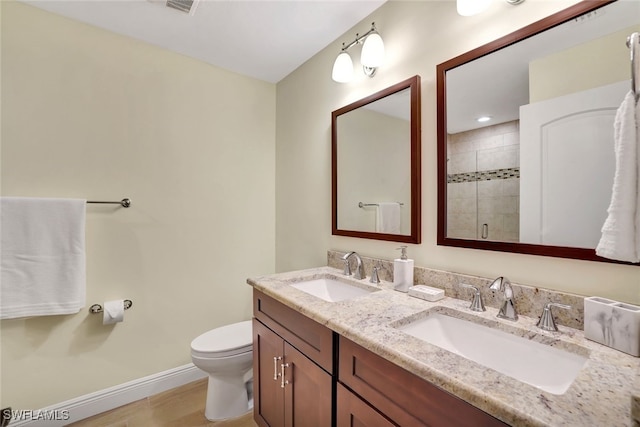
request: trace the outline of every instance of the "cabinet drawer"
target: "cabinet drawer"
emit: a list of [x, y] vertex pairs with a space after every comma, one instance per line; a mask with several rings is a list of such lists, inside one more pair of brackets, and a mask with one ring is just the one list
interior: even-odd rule
[[343, 337], [339, 339], [339, 366], [338, 380], [351, 389], [394, 422], [402, 426], [467, 426], [482, 427], [508, 425], [462, 400]]
[[254, 302], [253, 306], [254, 316], [329, 373], [333, 374], [333, 334], [331, 330], [270, 297], [254, 289]]
[[337, 407], [337, 427], [398, 427], [363, 401], [356, 395], [352, 393], [338, 382], [337, 387], [337, 397], [336, 401]]

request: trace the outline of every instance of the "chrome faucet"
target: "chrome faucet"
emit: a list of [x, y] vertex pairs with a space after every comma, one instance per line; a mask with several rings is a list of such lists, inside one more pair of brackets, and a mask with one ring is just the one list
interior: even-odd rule
[[504, 297], [504, 300], [497, 316], [497, 317], [509, 320], [516, 321], [518, 320], [518, 316], [513, 299], [513, 291], [510, 280], [501, 276], [494, 280], [490, 287], [491, 290], [502, 292]]
[[351, 256], [355, 257], [357, 262], [356, 271], [353, 278], [360, 280], [361, 279], [365, 279], [366, 275], [364, 269], [364, 264], [361, 258], [355, 251], [351, 251], [343, 256], [342, 259], [345, 263], [344, 274], [348, 276], [352, 274], [350, 269], [349, 260]]
[[556, 307], [565, 309], [569, 309], [573, 308], [569, 305], [562, 304], [558, 303], [550, 302], [546, 303], [543, 309], [543, 312], [537, 325], [541, 329], [548, 331], [558, 331], [553, 315], [551, 311], [551, 307]]
[[476, 286], [468, 285], [470, 284], [461, 283], [460, 286], [466, 288], [473, 289], [474, 293], [469, 309], [473, 311], [480, 312], [486, 311], [480, 291]]
[[371, 277], [369, 281], [370, 283], [379, 284], [380, 282], [379, 276], [378, 272], [379, 268], [378, 266], [375, 266], [372, 268], [372, 272]]

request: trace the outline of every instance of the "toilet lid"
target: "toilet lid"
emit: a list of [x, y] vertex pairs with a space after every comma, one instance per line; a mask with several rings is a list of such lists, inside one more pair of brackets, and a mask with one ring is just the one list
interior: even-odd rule
[[252, 345], [252, 322], [249, 320], [220, 327], [204, 333], [193, 340], [191, 344], [192, 352], [210, 356], [214, 354], [220, 356], [229, 356], [246, 352], [251, 351]]

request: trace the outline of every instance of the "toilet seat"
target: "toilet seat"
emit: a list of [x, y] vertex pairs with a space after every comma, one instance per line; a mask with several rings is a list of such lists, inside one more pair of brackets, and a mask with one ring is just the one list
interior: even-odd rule
[[191, 347], [192, 355], [197, 357], [212, 358], [224, 357], [242, 354], [252, 351], [252, 322], [248, 320], [220, 327], [204, 333], [194, 339], [191, 343]]

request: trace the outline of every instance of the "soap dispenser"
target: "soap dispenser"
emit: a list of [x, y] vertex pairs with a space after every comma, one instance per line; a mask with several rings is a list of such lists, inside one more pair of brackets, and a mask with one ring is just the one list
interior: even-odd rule
[[393, 281], [395, 290], [402, 292], [408, 292], [409, 288], [413, 285], [414, 260], [408, 259], [407, 252], [407, 246], [402, 246], [397, 250], [401, 250], [401, 257], [394, 260], [394, 272], [393, 270], [394, 277]]

